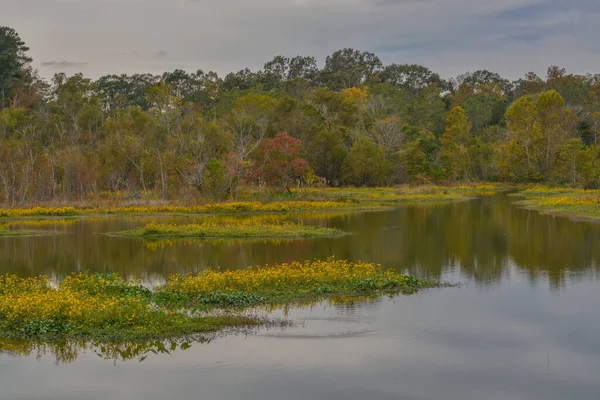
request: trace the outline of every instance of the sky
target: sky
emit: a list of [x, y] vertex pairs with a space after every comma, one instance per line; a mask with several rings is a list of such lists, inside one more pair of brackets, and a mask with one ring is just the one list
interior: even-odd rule
[[114, 73], [160, 73], [176, 69], [214, 71], [221, 75], [244, 68], [258, 70], [276, 55], [292, 56], [315, 56], [321, 66], [326, 56], [341, 48], [349, 47], [377, 54], [384, 63], [415, 63], [424, 65], [446, 78], [481, 69], [487, 69], [516, 80], [532, 70], [543, 77], [548, 66], [557, 65], [573, 73], [600, 73], [600, 1], [596, 0], [0, 0], [0, 25], [14, 27], [28, 46], [40, 75], [47, 78], [58, 72], [81, 73], [91, 78]]

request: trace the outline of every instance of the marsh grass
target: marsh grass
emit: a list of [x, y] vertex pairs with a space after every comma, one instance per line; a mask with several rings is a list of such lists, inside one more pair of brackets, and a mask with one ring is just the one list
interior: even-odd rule
[[0, 218], [44, 217], [65, 216], [116, 215], [163, 214], [188, 215], [227, 214], [292, 213], [300, 212], [354, 210], [372, 209], [376, 207], [372, 205], [363, 205], [351, 202], [333, 201], [296, 201], [292, 200], [263, 203], [257, 201], [239, 202], [229, 202], [190, 206], [168, 205], [133, 206], [123, 207], [85, 207], [81, 208], [67, 207], [58, 208], [42, 207], [15, 209], [0, 209]]
[[266, 222], [258, 223], [251, 221], [239, 220], [226, 223], [210, 222], [204, 222], [184, 225], [151, 223], [143, 227], [127, 231], [113, 233], [110, 235], [148, 238], [152, 239], [169, 238], [310, 238], [336, 236], [345, 235], [343, 231], [336, 229], [319, 227], [289, 222], [271, 223]]
[[549, 186], [536, 186], [515, 194], [526, 199], [517, 202], [517, 204], [524, 206], [525, 208], [535, 210], [546, 213], [565, 216], [574, 219], [588, 219], [595, 220], [600, 219], [600, 190], [590, 190], [548, 187]]
[[265, 320], [243, 311], [259, 306], [304, 303], [334, 297], [364, 295], [374, 296], [404, 292], [409, 293], [435, 284], [381, 268], [374, 264], [329, 259], [324, 261], [311, 261], [260, 267], [234, 271], [207, 270], [195, 276], [173, 275], [167, 283], [150, 290], [136, 281], [127, 281], [115, 274], [80, 274], [68, 276], [57, 284], [52, 284], [46, 277], [22, 278], [10, 275], [0, 277], [0, 339], [40, 339], [47, 340], [70, 339], [113, 341], [157, 339], [212, 332], [233, 327], [247, 327], [265, 324]]
[[299, 197], [303, 198], [317, 200], [325, 200], [346, 202], [369, 203], [414, 203], [443, 202], [464, 201], [476, 197], [493, 195], [508, 189], [507, 186], [496, 184], [480, 184], [466, 185], [461, 185], [441, 186], [433, 185], [411, 186], [368, 188], [334, 188], [312, 189], [298, 189], [293, 192]]

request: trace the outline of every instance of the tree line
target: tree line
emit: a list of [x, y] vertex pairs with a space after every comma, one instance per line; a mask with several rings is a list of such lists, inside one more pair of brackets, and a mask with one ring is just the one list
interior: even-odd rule
[[234, 198], [241, 184], [264, 185], [285, 190], [297, 185], [366, 186], [484, 180], [524, 182], [546, 182], [591, 188], [597, 187], [600, 176], [598, 137], [600, 130], [600, 75], [574, 75], [553, 65], [544, 78], [531, 73], [513, 82], [485, 69], [446, 80], [424, 66], [404, 64], [384, 65], [374, 53], [342, 48], [327, 57], [321, 69], [314, 57], [276, 57], [257, 72], [246, 69], [221, 77], [214, 72], [176, 70], [162, 74], [105, 75], [94, 81], [80, 74], [57, 73], [49, 83], [38, 77], [27, 54], [28, 49], [14, 29], [0, 26], [0, 201], [9, 206], [28, 202], [79, 199], [102, 192], [124, 192], [134, 196], [151, 192], [163, 198], [205, 196], [219, 199]]

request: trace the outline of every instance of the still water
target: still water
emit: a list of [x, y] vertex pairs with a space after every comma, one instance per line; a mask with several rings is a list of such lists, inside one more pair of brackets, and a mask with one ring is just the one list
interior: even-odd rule
[[[19, 223], [16, 227], [60, 232], [54, 235], [25, 238], [0, 238], [0, 270], [25, 276], [44, 274], [57, 278], [76, 271], [112, 271], [156, 285], [170, 274], [200, 271], [208, 266], [234, 267], [336, 256], [345, 259], [371, 261], [418, 277], [461, 283], [459, 287], [426, 290], [414, 295], [345, 304], [322, 304], [309, 308], [292, 310], [284, 317], [297, 323], [293, 326], [219, 337], [207, 343], [189, 342], [115, 351], [100, 347], [48, 351], [46, 355], [26, 352], [0, 354], [0, 399], [214, 399], [218, 400], [321, 399], [457, 399], [600, 399], [600, 282], [597, 275], [600, 256], [600, 224], [577, 222], [524, 210], [512, 205], [513, 198], [501, 195], [442, 206], [407, 206], [388, 211], [341, 214], [310, 214], [288, 217], [309, 224], [336, 227], [353, 233], [342, 238], [290, 241], [148, 241], [110, 237], [102, 233], [123, 230], [149, 222], [149, 218], [109, 218], [62, 220], [32, 224]], [[190, 219], [168, 217], [161, 220], [182, 222]]]

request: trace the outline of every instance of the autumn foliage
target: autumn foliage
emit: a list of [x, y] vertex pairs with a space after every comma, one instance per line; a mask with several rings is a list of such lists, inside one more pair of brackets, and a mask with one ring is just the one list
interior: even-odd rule
[[309, 172], [309, 165], [307, 161], [301, 157], [301, 142], [285, 133], [279, 133], [272, 139], [265, 140], [258, 149], [257, 155], [252, 167], [252, 177], [261, 183], [284, 190], [288, 189], [293, 182], [302, 178]]

